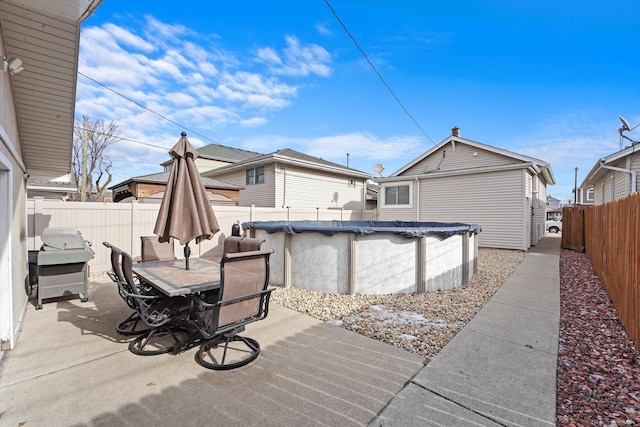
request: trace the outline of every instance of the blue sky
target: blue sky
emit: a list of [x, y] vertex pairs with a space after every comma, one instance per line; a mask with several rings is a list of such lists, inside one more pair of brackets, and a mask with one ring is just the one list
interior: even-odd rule
[[[548, 188], [548, 194], [564, 201], [571, 199], [576, 166], [579, 184], [599, 158], [620, 150], [618, 115], [624, 117], [635, 127], [640, 121], [640, 8], [637, 1], [552, 0], [366, 1], [329, 0], [330, 8], [324, 0], [185, 1], [105, 0], [82, 27], [76, 111], [77, 122], [83, 115], [115, 121], [125, 139], [113, 145], [107, 154], [113, 162], [114, 184], [136, 176], [162, 171], [159, 164], [169, 159], [168, 150], [185, 130], [194, 147], [215, 143], [263, 153], [289, 148], [346, 165], [348, 152], [350, 166], [375, 175], [373, 164], [384, 164], [383, 176], [391, 174], [450, 135], [452, 126], [460, 127], [462, 137], [551, 162], [557, 184]], [[332, 8], [391, 90], [393, 96], [337, 19]], [[640, 128], [627, 135], [640, 140]]]

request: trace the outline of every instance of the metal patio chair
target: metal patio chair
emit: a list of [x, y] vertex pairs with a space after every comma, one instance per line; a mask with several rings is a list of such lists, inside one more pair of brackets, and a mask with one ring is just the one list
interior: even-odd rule
[[240, 236], [229, 236], [224, 239], [223, 245], [223, 254], [240, 252], [240, 242], [245, 238]]
[[223, 248], [224, 254], [251, 251], [260, 250], [262, 244], [266, 241], [263, 239], [252, 238], [237, 236], [230, 236], [225, 238]]
[[127, 297], [127, 293], [133, 293], [133, 289], [129, 289], [122, 272], [120, 257], [121, 250], [108, 242], [102, 244], [111, 250], [110, 257], [112, 271], [106, 273], [115, 282], [118, 288], [118, 293], [128, 306], [134, 311], [124, 320], [116, 325], [116, 332], [122, 335], [139, 335], [149, 332], [149, 328], [138, 329], [138, 325], [147, 326], [141, 320], [137, 309], [136, 302], [133, 298]]
[[207, 302], [200, 296], [195, 295], [190, 297], [190, 310], [189, 319], [207, 341], [201, 344], [195, 356], [196, 362], [205, 368], [217, 370], [226, 370], [241, 367], [256, 359], [260, 352], [260, 344], [254, 339], [239, 335], [247, 324], [264, 319], [267, 315], [270, 295], [273, 289], [267, 289], [269, 281], [269, 257], [273, 250], [264, 250], [224, 254], [221, 263], [221, 281], [218, 301], [214, 303]]
[[264, 239], [252, 238], [247, 237], [247, 238], [242, 239], [239, 244], [240, 250], [240, 252], [253, 251], [260, 250], [262, 245], [265, 241]]
[[141, 236], [141, 262], [161, 260], [171, 260], [176, 259], [174, 249], [174, 239], [171, 238], [168, 242], [159, 243], [158, 236]]
[[139, 336], [129, 344], [129, 349], [132, 353], [140, 355], [154, 355], [172, 352], [177, 353], [182, 347], [183, 340], [179, 339], [177, 335], [187, 333], [186, 317], [188, 313], [189, 304], [186, 297], [169, 297], [156, 291], [152, 291], [139, 286], [132, 271], [133, 261], [128, 253], [121, 251], [122, 274], [128, 287], [133, 292], [125, 292], [125, 295], [135, 301], [139, 316], [150, 329], [148, 333]]

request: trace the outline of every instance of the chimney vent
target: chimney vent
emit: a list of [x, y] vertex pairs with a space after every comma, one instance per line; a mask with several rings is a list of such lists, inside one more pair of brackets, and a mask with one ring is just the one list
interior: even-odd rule
[[453, 128], [452, 129], [452, 136], [459, 137], [460, 137], [460, 128], [456, 126]]

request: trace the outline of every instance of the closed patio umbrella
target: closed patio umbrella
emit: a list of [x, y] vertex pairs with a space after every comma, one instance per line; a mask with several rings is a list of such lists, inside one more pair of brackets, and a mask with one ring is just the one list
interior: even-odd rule
[[172, 237], [179, 240], [180, 244], [185, 245], [184, 250], [186, 269], [189, 269], [189, 259], [190, 253], [189, 242], [194, 239], [197, 244], [206, 239], [211, 239], [215, 233], [220, 230], [200, 175], [195, 164], [198, 154], [186, 137], [186, 133], [182, 131], [180, 140], [169, 152], [174, 159], [154, 230], [159, 237], [159, 242], [167, 242]]

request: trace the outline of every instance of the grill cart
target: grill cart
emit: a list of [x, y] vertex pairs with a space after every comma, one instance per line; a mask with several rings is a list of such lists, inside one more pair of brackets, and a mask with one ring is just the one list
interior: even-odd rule
[[42, 299], [73, 295], [80, 295], [81, 301], [85, 303], [88, 299], [87, 285], [88, 279], [88, 261], [93, 258], [94, 254], [90, 247], [91, 243], [84, 240], [79, 231], [69, 228], [58, 228], [52, 227], [44, 230], [41, 237], [42, 245], [37, 256], [37, 304], [36, 309], [42, 309]]

